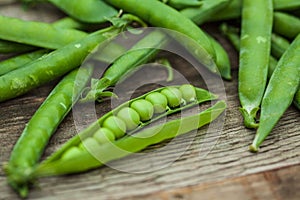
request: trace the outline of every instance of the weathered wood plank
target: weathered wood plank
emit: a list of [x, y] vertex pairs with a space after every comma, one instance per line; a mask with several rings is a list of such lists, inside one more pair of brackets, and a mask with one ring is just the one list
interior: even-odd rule
[[[34, 187], [30, 194], [30, 199], [81, 199], [85, 198], [92, 199], [174, 199], [197, 199], [201, 195], [207, 199], [214, 199], [214, 193], [221, 191], [223, 199], [238, 199], [245, 195], [251, 199], [283, 199], [284, 195], [290, 194], [291, 200], [298, 189], [296, 184], [299, 179], [298, 173], [300, 161], [300, 113], [295, 107], [291, 106], [262, 146], [261, 152], [257, 154], [248, 153], [248, 147], [254, 136], [255, 131], [244, 128], [241, 116], [238, 110], [239, 104], [237, 92], [237, 54], [224, 38], [220, 39], [230, 54], [234, 71], [233, 72], [233, 82], [224, 82], [228, 107], [226, 114], [224, 128], [219, 132], [207, 132], [208, 126], [200, 129], [195, 137], [192, 133], [179, 138], [173, 146], [157, 155], [153, 154], [141, 157], [133, 156], [114, 162], [113, 166], [126, 169], [124, 172], [105, 166], [89, 172], [77, 175], [39, 179], [39, 187]], [[0, 104], [0, 163], [8, 161], [10, 152], [26, 124], [32, 115], [45, 98], [55, 83], [56, 82], [36, 89], [21, 97]], [[46, 150], [44, 157], [50, 154], [68, 139], [77, 132], [71, 112], [63, 122], [51, 140]], [[179, 58], [172, 56], [172, 62], [176, 68], [189, 78], [189, 80], [199, 86], [206, 85], [200, 82], [195, 73]], [[16, 199], [16, 195], [6, 184], [4, 172], [0, 170], [0, 199]], [[183, 151], [183, 155], [166, 167], [159, 170], [139, 174], [126, 172], [126, 170], [152, 169], [161, 165], [168, 159], [175, 155], [179, 151]], [[154, 74], [148, 73], [136, 79], [137, 83], [148, 76], [155, 81], [163, 80], [166, 74], [162, 72]], [[97, 111], [100, 115], [110, 110], [110, 102], [105, 102], [96, 106]], [[23, 11], [21, 15], [27, 19], [40, 19], [35, 12], [31, 11], [28, 18], [27, 12]], [[293, 165], [297, 166], [281, 170], [253, 175], [253, 174]], [[217, 33], [216, 25], [205, 27], [218, 37], [222, 37]], [[153, 152], [164, 145], [160, 144], [149, 148], [145, 152]], [[183, 150], [188, 141], [192, 141], [187, 150]], [[246, 176], [241, 178], [224, 181], [228, 178]], [[138, 90], [142, 92], [148, 90], [150, 86]], [[50, 18], [46, 17], [45, 21], [51, 21], [53, 17], [51, 13]], [[237, 195], [237, 198], [232, 197], [231, 192]], [[58, 11], [54, 18], [62, 14]], [[11, 15], [18, 12], [12, 10]], [[268, 177], [273, 185], [269, 185]], [[269, 188], [265, 190], [259, 189], [265, 187]], [[133, 87], [136, 82], [131, 82]], [[4, 12], [0, 8], [0, 13]]]

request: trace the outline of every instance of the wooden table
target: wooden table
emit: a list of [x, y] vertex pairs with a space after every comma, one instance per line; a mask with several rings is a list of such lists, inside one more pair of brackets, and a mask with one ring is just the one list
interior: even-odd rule
[[[232, 64], [233, 81], [224, 81], [228, 107], [225, 117], [225, 122], [222, 130], [217, 133], [217, 139], [213, 133], [207, 132], [208, 126], [201, 128], [186, 151], [174, 162], [162, 169], [139, 174], [125, 172], [106, 166], [82, 174], [66, 176], [45, 178], [39, 180], [38, 185], [31, 189], [28, 199], [145, 199], [222, 199], [226, 200], [253, 199], [300, 199], [300, 113], [294, 106], [290, 107], [273, 131], [263, 144], [260, 153], [254, 154], [249, 152], [248, 147], [254, 137], [255, 131], [244, 128], [239, 110], [239, 103], [237, 91], [237, 69], [238, 63], [237, 54], [227, 40], [222, 37], [216, 28], [218, 24], [208, 24], [203, 27], [219, 40], [229, 53]], [[0, 166], [9, 159], [10, 152], [21, 133], [25, 125], [53, 87], [56, 81], [36, 89], [23, 96], [0, 104]], [[29, 11], [24, 11], [19, 4], [9, 4], [0, 6], [0, 13], [4, 15], [39, 21], [51, 22], [63, 16], [61, 12], [50, 6], [41, 6]], [[73, 115], [69, 114], [60, 126], [48, 145], [43, 158], [53, 152], [73, 135], [77, 133], [75, 127]], [[150, 170], [153, 166], [149, 157], [129, 157], [116, 162], [125, 169], [135, 168], [137, 164], [145, 164]], [[4, 172], [0, 170], [0, 199], [18, 199], [16, 195], [7, 184]], [[188, 79], [197, 85], [201, 85], [185, 65], [179, 57], [171, 56], [174, 67], [180, 71], [185, 71]], [[213, 144], [205, 156], [199, 155], [199, 144], [203, 145], [203, 141], [209, 142]], [[103, 114], [109, 110], [109, 102], [104, 102], [96, 107], [98, 112]], [[177, 151], [172, 147], [161, 155], [162, 161]], [[177, 140], [178, 145], [184, 144], [185, 140], [192, 136], [188, 135]], [[163, 71], [153, 76], [158, 80], [163, 79]], [[145, 150], [145, 152], [154, 150], [162, 146], [156, 145]], [[149, 89], [145, 87], [142, 91]]]

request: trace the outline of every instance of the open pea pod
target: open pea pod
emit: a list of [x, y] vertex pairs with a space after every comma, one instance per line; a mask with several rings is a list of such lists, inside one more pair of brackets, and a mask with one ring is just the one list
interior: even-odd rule
[[[114, 143], [126, 138], [130, 138], [132, 134], [139, 134], [140, 130], [143, 132], [145, 126], [163, 117], [171, 114], [207, 101], [213, 100], [217, 98], [217, 96], [203, 89], [194, 87], [186, 84], [181, 86], [172, 86], [159, 88], [122, 104], [111, 111], [104, 115], [81, 132], [72, 138], [57, 151], [54, 153], [39, 166], [35, 175], [38, 176], [44, 174], [43, 169], [48, 166], [52, 166], [52, 163], [62, 163], [69, 162], [70, 158], [79, 157], [86, 157], [86, 152], [85, 147], [101, 145], [99, 144], [106, 144], [107, 142], [99, 143], [99, 130], [108, 129], [112, 130], [114, 135], [111, 140], [106, 131], [102, 131], [108, 142], [112, 142]], [[150, 117], [151, 119], [145, 121], [142, 119], [142, 115], [133, 105], [138, 102], [151, 100], [150, 96], [158, 94], [166, 96], [168, 103], [163, 112], [159, 111], [158, 112], [154, 111], [154, 114]], [[137, 111], [140, 117], [140, 123], [133, 129], [128, 130], [121, 133], [119, 132], [122, 126], [121, 124], [118, 128], [118, 123], [112, 127], [106, 124], [114, 117], [120, 117], [120, 112], [128, 107], [133, 108]], [[180, 105], [174, 107], [174, 99], [172, 99], [175, 90], [182, 91], [183, 88], [185, 90], [180, 97]], [[87, 170], [85, 169], [94, 168], [94, 163], [91, 166], [80, 169], [68, 169], [71, 171], [66, 171], [62, 173], [72, 173]], [[189, 88], [194, 88], [195, 93], [192, 95], [188, 92]], [[63, 174], [60, 172], [56, 174], [54, 173], [50, 175], [56, 175]], [[146, 103], [142, 108], [148, 107]], [[153, 101], [149, 104], [155, 105]], [[99, 167], [102, 163], [98, 163]], [[56, 169], [49, 169], [55, 171]], [[128, 123], [126, 120], [126, 126]], [[168, 94], [171, 90], [172, 92]]]
[[[60, 158], [61, 154], [51, 158], [37, 167], [33, 175], [35, 178], [39, 177], [61, 175], [82, 172], [91, 169], [99, 167], [106, 163], [126, 156], [144, 149], [148, 146], [159, 143], [165, 140], [173, 138], [199, 128], [215, 120], [226, 108], [226, 103], [223, 101], [219, 101], [213, 106], [201, 112], [194, 115], [170, 121], [166, 123], [151, 127], [152, 128], [143, 129], [135, 134], [134, 136], [128, 135], [118, 140], [106, 143], [102, 145], [95, 144], [91, 144], [86, 148], [89, 150], [83, 150], [75, 156], [71, 158], [63, 159]], [[75, 138], [79, 139], [77, 135]], [[73, 143], [69, 143], [70, 146]]]

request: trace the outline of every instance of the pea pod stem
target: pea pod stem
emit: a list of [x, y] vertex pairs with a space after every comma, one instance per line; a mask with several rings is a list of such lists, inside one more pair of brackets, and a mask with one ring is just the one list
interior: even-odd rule
[[40, 158], [44, 149], [53, 133], [54, 133], [58, 126], [68, 113], [73, 105], [77, 100], [90, 77], [92, 73], [92, 67], [88, 68], [81, 68], [80, 70], [76, 69], [64, 77], [52, 91], [47, 98], [34, 114], [26, 126], [14, 147], [11, 153], [10, 159], [7, 165], [5, 165], [5, 171], [8, 177], [8, 183], [19, 193], [21, 197], [26, 197], [28, 192], [28, 185], [31, 180], [29, 174], [30, 174]]
[[226, 107], [226, 103], [223, 101], [219, 101], [218, 103], [204, 111], [194, 115], [175, 120], [170, 121], [163, 124], [139, 131], [133, 136], [127, 136], [119, 140], [104, 145], [94, 146], [89, 146], [88, 148], [90, 152], [86, 151], [79, 157], [63, 161], [59, 159], [52, 162], [41, 163], [31, 175], [35, 177], [54, 176], [65, 174], [76, 173], [99, 167], [108, 162], [114, 160], [121, 158], [142, 150], [151, 145], [159, 143], [165, 140], [173, 138], [199, 128], [211, 122], [219, 116], [223, 112]]
[[259, 147], [277, 123], [281, 117], [290, 105], [291, 104], [300, 84], [300, 57], [299, 53], [300, 49], [300, 33], [280, 59], [276, 68], [274, 72], [271, 77], [262, 100], [260, 119], [259, 126], [252, 144], [250, 147], [251, 151], [255, 152], [259, 150]]
[[[269, 59], [270, 55], [273, 13], [273, 5], [272, 0], [261, 1], [259, 0], [243, 0], [243, 7], [241, 31], [241, 38], [239, 62], [239, 85], [238, 83], [239, 97], [241, 106], [240, 110], [244, 120], [244, 125], [248, 128], [257, 128], [258, 124], [256, 122], [257, 112], [259, 109], [264, 92], [267, 80]], [[254, 29], [253, 27], [258, 27]]]

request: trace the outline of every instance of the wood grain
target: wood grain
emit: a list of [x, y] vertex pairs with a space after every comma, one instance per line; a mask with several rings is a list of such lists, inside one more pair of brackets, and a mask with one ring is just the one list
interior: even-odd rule
[[[233, 73], [233, 78], [232, 82], [224, 81], [224, 85], [226, 93], [226, 101], [228, 105], [222, 130], [215, 132], [208, 126], [204, 127], [198, 131], [196, 135], [192, 133], [183, 136], [174, 141], [174, 145], [156, 154], [155, 151], [168, 144], [166, 143], [152, 146], [144, 151], [148, 156], [131, 156], [109, 164], [111, 166], [105, 166], [82, 174], [58, 177], [53, 177], [40, 179], [30, 192], [29, 199], [140, 199], [242, 199], [293, 199], [299, 199], [299, 192], [300, 146], [300, 113], [293, 105], [289, 108], [271, 134], [263, 144], [259, 153], [255, 154], [249, 152], [248, 147], [254, 137], [255, 131], [244, 128], [241, 116], [238, 110], [239, 106], [237, 91], [237, 54], [226, 40], [218, 33], [217, 24], [205, 25], [205, 29], [218, 38], [227, 50], [231, 58]], [[40, 87], [23, 96], [0, 104], [0, 163], [7, 162], [11, 151], [27, 122], [56, 83], [55, 81], [50, 84]], [[32, 11], [22, 11], [18, 3], [13, 5], [1, 7], [0, 13], [28, 19], [37, 19], [49, 22], [60, 17], [62, 13], [56, 10], [42, 8]], [[77, 133], [72, 113], [70, 113], [60, 126], [56, 133], [52, 138], [45, 152], [44, 158], [55, 150], [71, 137]], [[198, 86], [205, 86], [183, 60], [173, 55], [163, 54], [170, 57], [174, 68], [186, 76], [190, 81]], [[0, 199], [17, 199], [16, 194], [7, 186], [4, 172], [0, 170]], [[165, 79], [165, 72], [157, 70], [153, 75], [153, 70], [138, 78], [134, 81], [142, 81], [148, 76], [154, 81], [161, 81]], [[97, 112], [100, 116], [110, 110], [110, 102], [106, 101], [96, 106]], [[136, 92], [141, 93], [151, 89], [151, 86], [145, 86]], [[139, 170], [146, 170], [151, 171], [146, 173], [133, 173]], [[175, 161], [166, 164], [166, 160], [176, 157]], [[214, 80], [206, 77], [208, 84]], [[218, 85], [212, 85], [216, 90], [220, 89]], [[158, 170], [163, 164], [167, 166]], [[131, 86], [136, 84], [132, 81]]]

